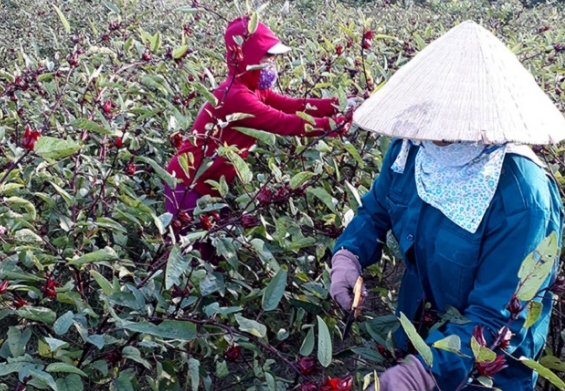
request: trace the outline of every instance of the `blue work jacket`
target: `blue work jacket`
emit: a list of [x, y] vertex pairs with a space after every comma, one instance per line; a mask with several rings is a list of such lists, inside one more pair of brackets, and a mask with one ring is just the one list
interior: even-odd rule
[[[458, 335], [462, 342], [462, 351], [468, 358], [432, 347], [433, 357], [432, 373], [442, 391], [454, 391], [473, 366], [473, 355], [469, 345], [475, 325], [482, 324], [488, 347], [498, 331], [507, 324], [510, 314], [506, 308], [519, 283], [518, 272], [523, 260], [546, 237], [555, 231], [561, 242], [563, 221], [563, 205], [555, 182], [543, 169], [527, 158], [517, 154], [506, 154], [497, 190], [477, 231], [473, 234], [459, 227], [437, 209], [421, 200], [417, 193], [414, 168], [418, 146], [411, 146], [404, 173], [393, 172], [390, 168], [400, 151], [401, 140], [393, 140], [382, 165], [382, 170], [369, 192], [362, 197], [362, 203], [356, 215], [338, 240], [334, 251], [345, 248], [356, 255], [364, 268], [380, 260], [387, 233], [391, 228], [398, 242], [406, 266], [399, 294], [397, 310], [413, 321], [424, 297], [436, 311], [443, 312], [449, 304], [459, 310], [471, 322], [464, 324], [448, 323], [426, 337], [426, 341], [429, 345], [450, 335]], [[507, 351], [515, 357], [539, 358], [547, 335], [552, 304], [552, 295], [546, 292], [541, 300], [544, 308], [539, 319], [531, 328], [524, 329], [525, 311], [510, 327], [514, 334]], [[537, 375], [520, 363], [507, 357], [508, 367], [494, 376], [494, 386], [506, 391], [534, 390]], [[406, 348], [407, 339], [401, 330], [396, 339], [399, 348]], [[555, 276], [557, 264], [553, 274], [546, 283], [546, 287]]]

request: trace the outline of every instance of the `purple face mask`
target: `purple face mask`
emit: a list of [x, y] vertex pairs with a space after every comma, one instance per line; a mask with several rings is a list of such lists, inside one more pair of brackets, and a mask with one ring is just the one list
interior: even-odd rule
[[260, 75], [258, 86], [258, 89], [262, 90], [266, 90], [272, 87], [278, 77], [277, 68], [273, 64], [261, 70]]

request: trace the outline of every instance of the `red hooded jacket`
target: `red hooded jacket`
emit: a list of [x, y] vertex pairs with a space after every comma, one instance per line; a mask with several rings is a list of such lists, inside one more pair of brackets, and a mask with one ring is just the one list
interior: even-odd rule
[[[295, 113], [303, 111], [315, 118], [315, 128], [326, 131], [331, 129], [329, 116], [336, 115], [334, 104], [338, 101], [331, 99], [294, 99], [282, 96], [270, 90], [260, 90], [256, 88], [259, 80], [260, 70], [245, 71], [248, 65], [257, 65], [268, 51], [280, 41], [269, 28], [260, 23], [256, 32], [248, 37], [244, 42], [241, 49], [242, 58], [237, 62], [233, 60], [237, 55], [237, 46], [234, 36], [244, 37], [248, 22], [247, 18], [239, 18], [229, 23], [225, 36], [226, 56], [229, 70], [228, 77], [213, 93], [219, 104], [216, 108], [207, 102], [197, 117], [193, 127], [193, 134], [197, 134], [196, 145], [187, 140], [169, 163], [167, 170], [188, 185], [192, 184], [190, 178], [198, 169], [204, 151], [206, 157], [211, 157], [219, 145], [235, 145], [241, 150], [249, 149], [255, 142], [255, 138], [244, 134], [232, 127], [245, 127], [287, 136], [306, 135], [305, 126], [307, 122]], [[236, 170], [227, 159], [217, 156], [213, 163], [198, 179], [193, 189], [202, 195], [208, 194], [217, 195], [205, 181], [210, 180], [218, 181], [223, 174], [228, 184], [236, 177]], [[212, 123], [215, 117], [224, 121], [229, 114], [242, 113], [253, 116], [231, 122], [214, 137], [209, 137], [205, 148], [206, 125]], [[192, 153], [195, 162], [186, 176], [178, 161], [178, 155]], [[315, 107], [315, 109], [306, 110], [307, 105]], [[307, 134], [314, 136], [320, 133], [311, 132]]]

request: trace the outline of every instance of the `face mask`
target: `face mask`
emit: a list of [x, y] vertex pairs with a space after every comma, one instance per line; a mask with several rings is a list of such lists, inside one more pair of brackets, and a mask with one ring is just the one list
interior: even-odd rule
[[266, 90], [271, 88], [274, 84], [278, 77], [277, 68], [273, 65], [268, 66], [268, 67], [261, 69], [259, 81], [258, 85], [258, 89], [262, 90]]
[[424, 148], [426, 157], [445, 167], [457, 167], [466, 165], [481, 155], [485, 149], [485, 145], [469, 143], [453, 143], [446, 146], [439, 146], [431, 142], [426, 141], [421, 143]]

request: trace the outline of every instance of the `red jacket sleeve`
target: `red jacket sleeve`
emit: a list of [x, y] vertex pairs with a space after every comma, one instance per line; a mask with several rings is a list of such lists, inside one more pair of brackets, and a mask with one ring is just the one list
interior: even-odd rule
[[[306, 135], [311, 136], [318, 136], [322, 132], [306, 132], [306, 126], [308, 122], [297, 115], [286, 113], [260, 101], [252, 92], [239, 94], [236, 107], [231, 108], [235, 112], [239, 112], [252, 115], [254, 117], [245, 118], [233, 123], [232, 126], [238, 126], [251, 128], [285, 136], [302, 136]], [[330, 118], [314, 118], [315, 122], [314, 128], [325, 131], [331, 130], [330, 122]], [[280, 98], [297, 101], [289, 98], [282, 97]]]
[[[315, 117], [323, 117], [335, 115], [338, 112], [334, 106], [340, 104], [335, 98], [327, 99], [305, 99], [307, 98], [295, 99], [281, 95], [269, 89], [265, 91], [265, 104], [286, 113], [295, 113], [301, 111], [303, 111], [308, 114]], [[315, 109], [306, 110], [307, 105], [315, 107]]]

